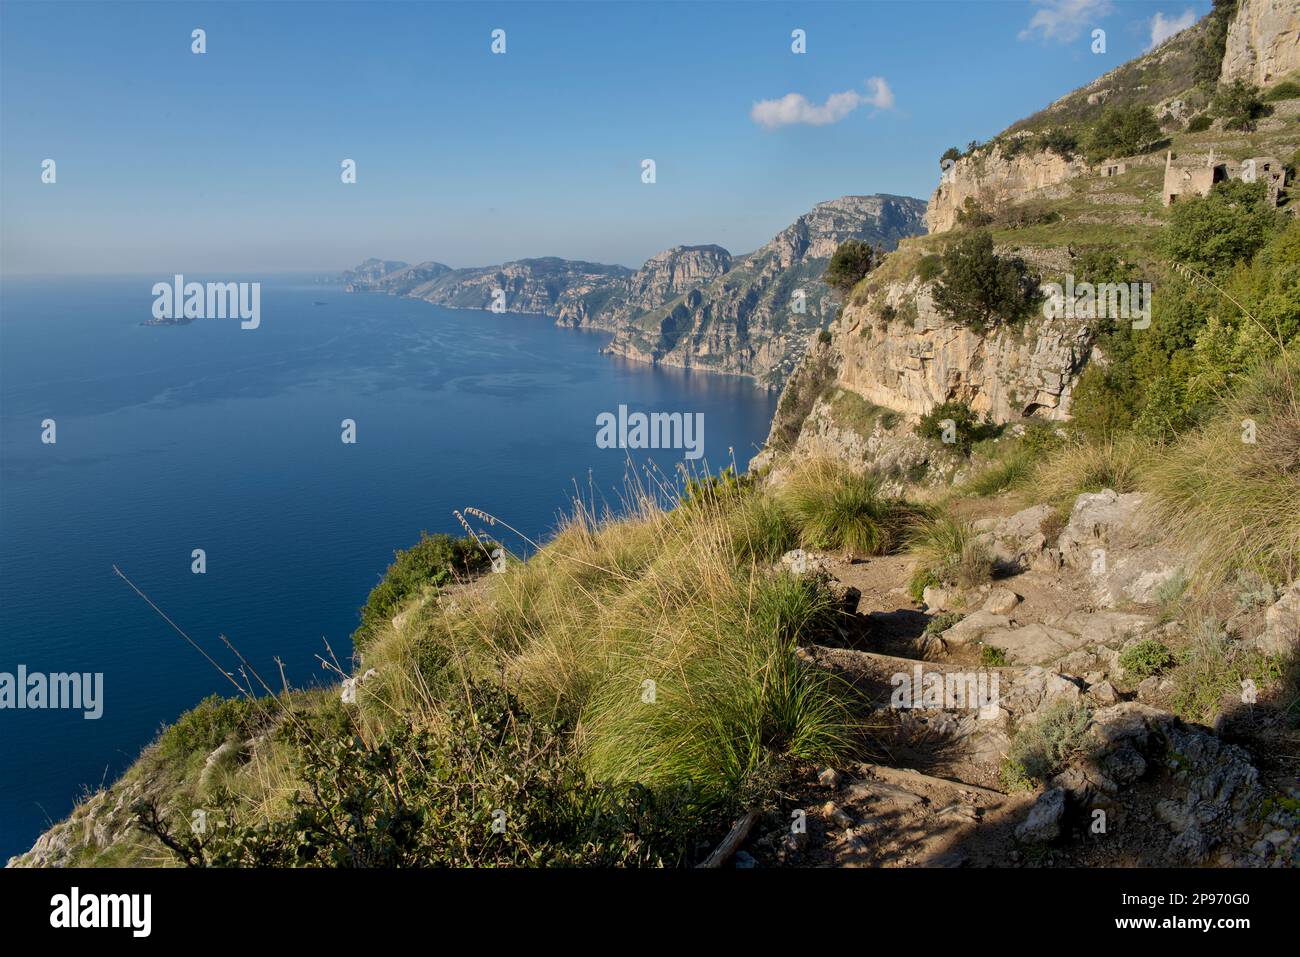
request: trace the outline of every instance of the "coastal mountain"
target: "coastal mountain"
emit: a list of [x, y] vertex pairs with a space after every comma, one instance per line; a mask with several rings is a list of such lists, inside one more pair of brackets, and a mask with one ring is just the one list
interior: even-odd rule
[[401, 261], [389, 261], [372, 258], [366, 260], [353, 269], [344, 271], [339, 278], [345, 283], [367, 283], [376, 281], [391, 273], [408, 268], [408, 264]]
[[555, 317], [573, 310], [574, 303], [602, 288], [632, 275], [627, 267], [545, 257], [519, 260], [489, 267], [454, 269], [438, 262], [427, 262], [379, 274], [371, 279], [354, 278], [345, 288], [350, 292], [376, 292], [415, 298], [450, 308], [491, 309], [498, 300], [505, 311]]
[[823, 328], [836, 314], [837, 303], [820, 277], [836, 248], [847, 239], [863, 240], [891, 251], [902, 239], [922, 232], [923, 203], [907, 196], [847, 196], [817, 205], [756, 251], [736, 258], [725, 272], [637, 315], [629, 315], [618, 327], [608, 352], [639, 360], [748, 376], [766, 385], [780, 385], [802, 357], [810, 334]]
[[495, 290], [501, 290], [506, 311], [547, 315], [561, 325], [600, 328], [615, 333], [606, 351], [636, 360], [748, 376], [765, 385], [779, 386], [801, 358], [809, 336], [833, 318], [837, 306], [819, 277], [839, 243], [856, 238], [892, 251], [901, 239], [921, 233], [924, 203], [904, 196], [846, 196], [815, 206], [758, 250], [736, 258], [719, 245], [677, 246], [651, 257], [639, 270], [554, 258], [528, 259], [496, 266], [454, 270], [436, 261], [392, 270], [372, 259], [353, 270], [346, 290], [406, 296], [454, 308], [491, 309]]
[[733, 258], [727, 250], [717, 245], [677, 246], [655, 255], [633, 274], [620, 281], [610, 283], [579, 299], [575, 307], [561, 314], [557, 319], [561, 324], [619, 330], [640, 316], [684, 293], [701, 286], [732, 268]]

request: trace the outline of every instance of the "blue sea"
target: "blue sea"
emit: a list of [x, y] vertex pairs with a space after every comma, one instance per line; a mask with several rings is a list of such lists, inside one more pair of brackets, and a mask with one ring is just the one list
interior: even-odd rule
[[[578, 490], [617, 505], [628, 452], [596, 447], [597, 415], [628, 410], [703, 413], [706, 463], [714, 469], [747, 461], [765, 437], [777, 397], [738, 379], [634, 364], [599, 354], [605, 334], [556, 328], [546, 317], [450, 310], [398, 297], [353, 294], [303, 277], [185, 277], [190, 280], [261, 280], [261, 327], [245, 331], [236, 320], [199, 320], [184, 326], [147, 327], [156, 277], [6, 280], [0, 286], [0, 672], [103, 672], [103, 715], [94, 721], [73, 710], [0, 710], [0, 862], [27, 849], [44, 827], [66, 815], [79, 797], [120, 775], [160, 728], [209, 693], [230, 694], [230, 685], [112, 572], [115, 564], [225, 667], [236, 666], [217, 638], [225, 633], [265, 676], [278, 676], [277, 656], [295, 687], [329, 680], [314, 657], [328, 645], [345, 661], [359, 608], [399, 548], [415, 543], [422, 531], [462, 533], [452, 510], [481, 507], [536, 539], [545, 538]], [[637, 453], [671, 474], [685, 451]], [[356, 421], [356, 444], [341, 442], [343, 419]], [[206, 574], [191, 572], [193, 549], [206, 553]], [[41, 442], [45, 419], [56, 421], [56, 443]]]

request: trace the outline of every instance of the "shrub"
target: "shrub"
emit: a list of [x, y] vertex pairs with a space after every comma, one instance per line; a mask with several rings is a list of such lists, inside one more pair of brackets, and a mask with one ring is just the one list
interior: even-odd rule
[[1211, 102], [1211, 111], [1223, 118], [1225, 129], [1252, 132], [1255, 128], [1257, 119], [1264, 114], [1266, 107], [1260, 97], [1259, 88], [1239, 78], [1227, 84], [1220, 85]]
[[1150, 107], [1135, 105], [1130, 106], [1116, 105], [1105, 109], [1086, 136], [1086, 151], [1090, 161], [1095, 162], [1108, 158], [1135, 155], [1146, 151], [1161, 137], [1161, 131], [1158, 121]]
[[1169, 225], [1162, 234], [1162, 251], [1172, 262], [1190, 266], [1213, 276], [1224, 276], [1235, 264], [1249, 259], [1262, 248], [1279, 225], [1279, 214], [1267, 205], [1264, 184], [1229, 180], [1215, 185], [1208, 196], [1177, 203], [1172, 209]]
[[481, 545], [469, 537], [457, 538], [444, 534], [431, 535], [422, 531], [420, 542], [410, 548], [398, 551], [380, 583], [371, 590], [366, 603], [360, 611], [361, 623], [353, 636], [354, 647], [362, 648], [372, 638], [375, 628], [391, 619], [405, 601], [426, 587], [439, 587], [468, 578], [486, 569], [491, 560]]
[[1211, 12], [1207, 15], [1196, 51], [1195, 80], [1202, 84], [1213, 84], [1218, 81], [1225, 52], [1228, 28], [1236, 13], [1239, 0], [1213, 0]]
[[695, 863], [705, 855], [728, 808], [706, 800], [687, 785], [655, 789], [594, 783], [585, 778], [565, 743], [550, 729], [533, 727], [517, 705], [499, 693], [471, 688], [468, 704], [451, 708], [442, 727], [420, 731], [403, 722], [372, 743], [354, 735], [322, 740], [290, 722], [286, 733], [301, 757], [302, 784], [289, 799], [289, 813], [265, 823], [240, 823], [231, 798], [221, 808], [227, 824], [202, 837], [189, 834], [185, 823], [167, 823], [155, 807], [142, 806], [141, 824], [186, 862], [194, 865], [278, 867], [543, 866], [663, 866]]
[[1069, 129], [1062, 127], [1052, 127], [1042, 132], [1036, 139], [1036, 144], [1039, 149], [1053, 152], [1068, 159], [1074, 155], [1079, 146], [1078, 137]]
[[946, 161], [955, 161], [961, 158], [962, 154], [960, 150], [955, 146], [947, 149], [942, 155], [939, 162], [942, 170]]
[[1225, 700], [1240, 703], [1242, 682], [1248, 679], [1263, 687], [1266, 682], [1286, 678], [1286, 662], [1268, 658], [1232, 639], [1219, 621], [1207, 619], [1196, 623], [1190, 630], [1191, 640], [1180, 656], [1181, 660], [1171, 677], [1175, 687], [1170, 704], [1173, 711], [1185, 720], [1211, 724]]
[[680, 503], [686, 507], [698, 507], [741, 498], [754, 490], [755, 478], [751, 473], [738, 474], [732, 466], [728, 466], [716, 474], [686, 475]]
[[939, 442], [964, 456], [969, 456], [973, 443], [997, 434], [998, 428], [986, 419], [982, 420], [963, 402], [952, 400], [936, 406], [920, 418], [914, 431], [920, 437]]
[[957, 212], [956, 221], [961, 225], [976, 228], [990, 225], [994, 219], [993, 215], [987, 211], [972, 197], [967, 197]]
[[1088, 246], [1079, 252], [1072, 265], [1074, 273], [1080, 280], [1095, 284], [1104, 283], [1128, 283], [1135, 278], [1133, 266], [1122, 258], [1118, 249], [1112, 245]]
[[1019, 257], [1001, 257], [995, 253], [992, 238], [986, 231], [978, 231], [950, 245], [942, 254], [943, 272], [934, 289], [933, 298], [936, 307], [952, 321], [968, 325], [980, 333], [994, 323], [1013, 323], [1023, 318], [1039, 301], [1038, 280]]
[[1090, 442], [1107, 442], [1131, 430], [1135, 416], [1134, 407], [1138, 400], [1131, 394], [1130, 383], [1116, 374], [1118, 370], [1092, 365], [1085, 369], [1078, 382], [1071, 407], [1073, 427]]
[[987, 667], [1002, 667], [1008, 664], [1005, 650], [994, 646], [984, 645], [981, 649], [981, 664]]
[[1266, 91], [1262, 96], [1262, 100], [1267, 103], [1278, 102], [1291, 99], [1300, 98], [1300, 84], [1289, 80], [1277, 84]]
[[1038, 719], [1018, 727], [1012, 740], [1002, 774], [1004, 782], [1045, 782], [1063, 769], [1070, 758], [1080, 750], [1092, 714], [1087, 707], [1064, 699], [1059, 699], [1040, 711]]
[[878, 264], [881, 254], [868, 243], [860, 240], [849, 239], [839, 245], [832, 256], [823, 274], [823, 280], [830, 286], [841, 294], [846, 294]]
[[1003, 207], [989, 218], [990, 222], [1007, 229], [1019, 229], [1052, 223], [1060, 220], [1060, 213], [1042, 202], [1027, 202]]
[[938, 254], [929, 254], [922, 257], [917, 266], [917, 275], [921, 282], [929, 282], [943, 273], [943, 257]]
[[160, 754], [168, 761], [186, 762], [197, 756], [206, 756], [225, 742], [228, 737], [246, 735], [258, 720], [260, 706], [256, 701], [245, 698], [226, 698], [213, 694], [203, 700], [195, 707], [185, 712], [161, 734], [159, 741]]
[[1203, 113], [1194, 117], [1188, 121], [1186, 128], [1186, 132], [1193, 133], [1203, 132], [1211, 128], [1212, 122], [1212, 117], [1208, 114]]
[[1159, 674], [1174, 663], [1174, 657], [1167, 647], [1157, 639], [1144, 639], [1126, 648], [1120, 655], [1119, 662], [1126, 675], [1140, 680]]
[[[960, 622], [963, 616], [956, 612], [943, 612], [932, 617], [927, 623], [923, 631], [924, 636], [938, 635]], [[918, 603], [923, 599], [918, 598]]]

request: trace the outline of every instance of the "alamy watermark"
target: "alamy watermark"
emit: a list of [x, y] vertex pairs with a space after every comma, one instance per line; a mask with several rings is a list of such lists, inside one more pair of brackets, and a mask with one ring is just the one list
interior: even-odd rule
[[923, 709], [976, 710], [980, 719], [992, 719], [997, 716], [999, 703], [999, 673], [995, 671], [963, 672], [943, 673], [935, 670], [925, 674], [918, 663], [911, 672], [898, 672], [891, 676], [890, 683], [895, 687], [889, 703], [892, 709]]
[[1048, 319], [1062, 318], [1106, 318], [1120, 320], [1133, 320], [1132, 328], [1138, 330], [1149, 328], [1151, 323], [1152, 285], [1148, 282], [1112, 283], [1076, 283], [1073, 274], [1066, 274], [1064, 283], [1047, 283], [1042, 288], [1046, 295], [1042, 308], [1044, 317]]
[[58, 709], [83, 710], [83, 719], [94, 720], [102, 717], [103, 701], [103, 673], [54, 673], [28, 672], [26, 665], [18, 665], [16, 673], [0, 672], [0, 709], [28, 710]]
[[260, 282], [211, 282], [207, 283], [185, 282], [183, 275], [175, 274], [171, 283], [159, 282], [153, 285], [151, 293], [155, 298], [152, 313], [155, 320], [182, 320], [239, 318], [241, 329], [256, 329], [260, 324]]
[[139, 938], [148, 937], [151, 932], [151, 895], [147, 893], [115, 894], [82, 893], [76, 885], [66, 894], [57, 894], [50, 898], [51, 913], [48, 921], [54, 929], [105, 928], [131, 929], [133, 936]]
[[603, 412], [596, 416], [596, 446], [603, 449], [685, 449], [685, 459], [692, 460], [702, 458], [704, 450], [704, 413], [628, 412], [627, 406], [620, 404], [617, 413]]

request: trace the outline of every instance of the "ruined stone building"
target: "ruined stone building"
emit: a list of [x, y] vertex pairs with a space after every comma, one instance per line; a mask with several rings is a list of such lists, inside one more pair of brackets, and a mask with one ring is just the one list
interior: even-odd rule
[[1182, 198], [1208, 195], [1214, 184], [1229, 179], [1237, 179], [1246, 183], [1265, 182], [1268, 200], [1276, 206], [1285, 183], [1285, 168], [1277, 158], [1269, 156], [1253, 157], [1239, 163], [1230, 160], [1216, 161], [1213, 150], [1203, 164], [1174, 165], [1171, 150], [1167, 154], [1162, 196], [1163, 205], [1168, 206]]

